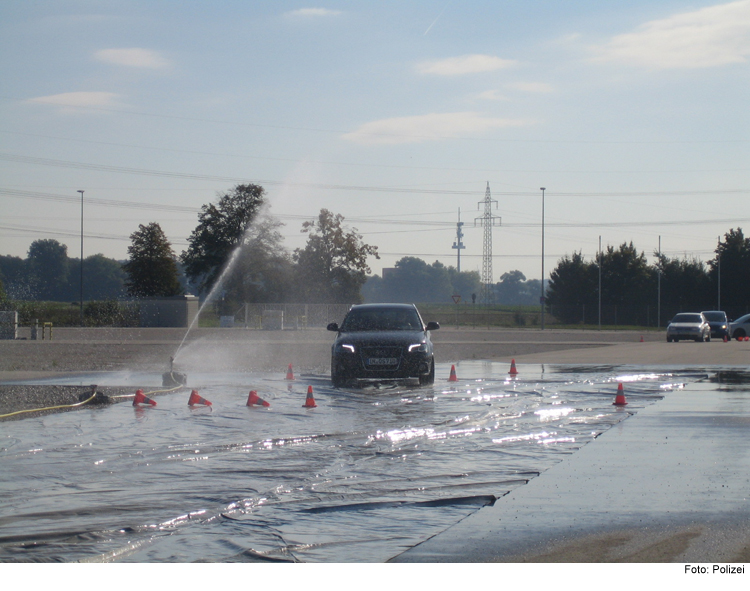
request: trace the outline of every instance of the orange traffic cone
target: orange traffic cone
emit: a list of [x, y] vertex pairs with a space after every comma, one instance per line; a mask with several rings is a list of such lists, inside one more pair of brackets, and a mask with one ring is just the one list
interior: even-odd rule
[[625, 397], [624, 393], [623, 384], [619, 383], [616, 397], [613, 405], [623, 406], [628, 404]]
[[728, 342], [728, 338], [726, 334], [723, 337], [723, 342]]
[[644, 339], [642, 335], [640, 338], [640, 341], [641, 343], [644, 342]]
[[249, 394], [246, 405], [251, 407], [255, 405], [261, 405], [265, 407], [270, 407], [270, 403], [269, 403], [258, 396], [256, 391], [249, 391]]
[[458, 380], [456, 373], [455, 366], [456, 365], [451, 365], [450, 375], [448, 379], [449, 382], [457, 382]]
[[141, 404], [148, 404], [152, 406], [156, 406], [157, 404], [155, 401], [145, 396], [145, 395], [142, 389], [138, 389], [135, 394], [134, 400], [133, 402], [133, 406], [137, 406]]
[[317, 407], [313, 395], [313, 389], [311, 385], [308, 388], [307, 394], [305, 402], [303, 406], [305, 408], [313, 408]]
[[202, 405], [213, 406], [211, 402], [203, 398], [198, 394], [197, 390], [192, 390], [188, 402], [188, 406]]
[[518, 372], [516, 368], [515, 361], [516, 360], [512, 359], [511, 364], [511, 366], [509, 372], [510, 375], [517, 375]]
[[292, 365], [291, 362], [288, 366], [287, 374], [285, 379], [288, 380], [295, 380], [295, 378], [293, 372]]

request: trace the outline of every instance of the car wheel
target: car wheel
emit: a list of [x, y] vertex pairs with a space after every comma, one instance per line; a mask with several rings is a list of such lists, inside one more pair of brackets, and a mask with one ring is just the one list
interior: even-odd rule
[[736, 338], [738, 341], [743, 340], [744, 340], [745, 335], [745, 331], [742, 329], [737, 329], [739, 330], [735, 330], [732, 336]]
[[419, 381], [420, 385], [431, 385], [434, 383], [435, 375], [435, 368], [434, 357], [431, 362], [430, 370], [428, 374], [423, 376], [421, 374], [419, 377]]
[[331, 375], [332, 385], [337, 388], [343, 387], [346, 383], [346, 378], [338, 370], [336, 365], [332, 365], [331, 370]]

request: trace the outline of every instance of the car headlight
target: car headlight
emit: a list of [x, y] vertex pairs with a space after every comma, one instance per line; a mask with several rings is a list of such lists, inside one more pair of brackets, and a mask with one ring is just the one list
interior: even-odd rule
[[355, 349], [354, 345], [348, 344], [339, 344], [337, 347], [337, 351], [340, 352], [347, 352], [354, 353]]
[[426, 343], [422, 342], [423, 343], [416, 343], [409, 345], [408, 350], [411, 353], [416, 351], [417, 352], [425, 352], [427, 351], [427, 347]]

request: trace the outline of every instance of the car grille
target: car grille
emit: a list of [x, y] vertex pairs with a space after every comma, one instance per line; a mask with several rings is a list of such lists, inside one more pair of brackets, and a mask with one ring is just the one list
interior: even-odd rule
[[402, 352], [402, 348], [398, 347], [364, 347], [362, 350], [362, 355], [365, 367], [368, 369], [379, 370], [393, 370], [398, 368], [400, 364]]

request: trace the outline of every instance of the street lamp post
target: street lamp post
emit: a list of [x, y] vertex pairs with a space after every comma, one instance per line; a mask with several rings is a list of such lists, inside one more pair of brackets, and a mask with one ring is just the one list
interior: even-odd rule
[[545, 277], [544, 266], [544, 254], [545, 256], [544, 241], [545, 215], [544, 199], [546, 187], [541, 187], [542, 195], [542, 232], [541, 255], [541, 293], [540, 297], [541, 313], [541, 330], [544, 330], [545, 326], [545, 296], [544, 281]]
[[81, 195], [81, 232], [80, 265], [80, 322], [82, 328], [84, 326], [83, 305], [83, 254], [84, 232], [84, 190], [77, 190]]

